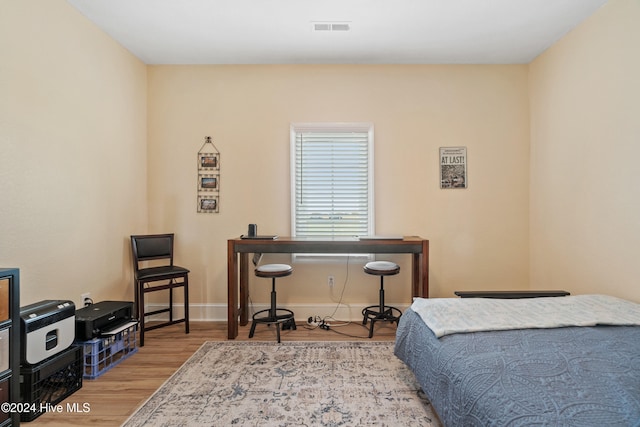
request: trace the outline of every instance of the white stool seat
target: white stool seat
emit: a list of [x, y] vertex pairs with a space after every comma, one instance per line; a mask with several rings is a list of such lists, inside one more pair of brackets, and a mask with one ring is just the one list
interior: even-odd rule
[[400, 269], [399, 265], [393, 262], [387, 261], [373, 261], [367, 263], [364, 267], [364, 271], [369, 274], [378, 275], [393, 275], [398, 273]]
[[290, 265], [286, 264], [267, 264], [259, 266], [255, 270], [256, 276], [261, 277], [281, 277], [286, 276], [292, 273], [293, 269]]

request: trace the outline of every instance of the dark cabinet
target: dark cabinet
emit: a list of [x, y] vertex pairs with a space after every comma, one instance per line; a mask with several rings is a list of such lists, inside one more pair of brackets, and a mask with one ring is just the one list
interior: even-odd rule
[[0, 415], [0, 427], [11, 426], [19, 426], [20, 416], [17, 405], [20, 401], [20, 381], [19, 377], [20, 361], [20, 345], [19, 341], [20, 333], [19, 282], [19, 270], [14, 268], [0, 268], [0, 402], [1, 406]]

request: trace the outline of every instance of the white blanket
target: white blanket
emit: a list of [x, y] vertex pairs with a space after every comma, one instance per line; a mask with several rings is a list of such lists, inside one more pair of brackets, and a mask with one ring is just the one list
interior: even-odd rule
[[581, 295], [577, 296], [513, 299], [471, 298], [442, 298], [432, 299], [416, 298], [411, 307], [424, 321], [437, 337], [457, 333], [497, 330], [540, 328], [552, 328], [572, 326], [619, 325], [640, 325], [640, 304], [614, 297], [602, 295]]

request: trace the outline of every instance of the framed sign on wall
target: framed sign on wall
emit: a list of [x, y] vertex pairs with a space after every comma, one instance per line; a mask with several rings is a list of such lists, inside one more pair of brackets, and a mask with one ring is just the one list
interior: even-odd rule
[[212, 141], [211, 137], [207, 136], [203, 145], [198, 152], [198, 172], [197, 195], [197, 213], [219, 213], [220, 183], [220, 154]]
[[468, 184], [467, 165], [467, 151], [466, 147], [440, 147], [440, 188], [443, 189], [467, 188]]

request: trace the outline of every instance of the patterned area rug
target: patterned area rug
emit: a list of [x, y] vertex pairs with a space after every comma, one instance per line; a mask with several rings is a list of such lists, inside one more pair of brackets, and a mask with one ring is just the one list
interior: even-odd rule
[[122, 425], [127, 427], [142, 426], [400, 426], [440, 426], [428, 401], [419, 388], [412, 373], [393, 353], [393, 342], [298, 342], [276, 343], [227, 341], [223, 342], [207, 342]]

